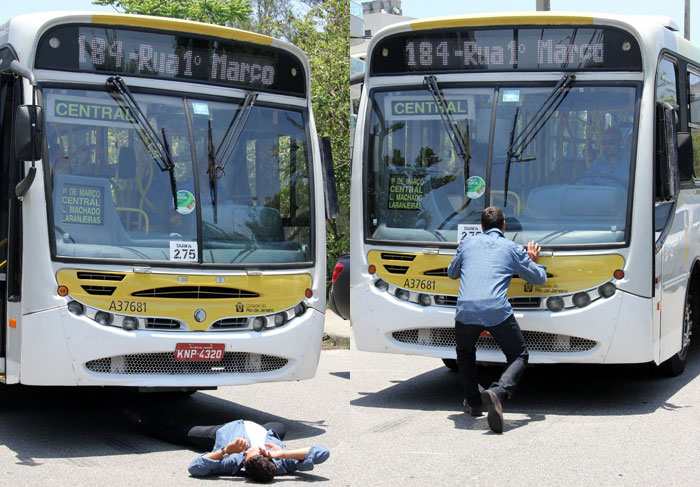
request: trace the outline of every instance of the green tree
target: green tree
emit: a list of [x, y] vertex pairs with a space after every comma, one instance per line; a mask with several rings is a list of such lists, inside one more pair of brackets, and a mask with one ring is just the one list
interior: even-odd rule
[[96, 5], [111, 6], [120, 11], [130, 14], [140, 14], [184, 19], [220, 25], [231, 25], [235, 22], [241, 22], [247, 20], [251, 12], [250, 0], [95, 0], [91, 3]]
[[278, 38], [291, 39], [294, 20], [296, 19], [291, 0], [250, 0], [251, 12], [246, 20], [239, 21], [232, 23], [234, 27]]
[[327, 234], [328, 280], [332, 274], [332, 269], [340, 253], [349, 250], [350, 167], [350, 146], [349, 33], [349, 3], [345, 0], [305, 1], [311, 8], [293, 22], [292, 34], [289, 40], [305, 52], [309, 59], [311, 67], [311, 85], [312, 103], [318, 136], [330, 136], [334, 161], [336, 184], [340, 207], [340, 216], [335, 220], [327, 220]]

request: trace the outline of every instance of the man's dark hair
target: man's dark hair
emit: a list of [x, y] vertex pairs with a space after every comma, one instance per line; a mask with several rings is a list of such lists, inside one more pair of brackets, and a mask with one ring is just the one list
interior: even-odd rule
[[277, 471], [276, 466], [272, 459], [262, 455], [256, 455], [244, 463], [246, 477], [256, 482], [265, 483], [272, 481]]
[[504, 213], [499, 207], [495, 206], [491, 206], [484, 209], [481, 214], [481, 222], [483, 230], [485, 231], [489, 229], [496, 228], [500, 230], [503, 228], [504, 217]]

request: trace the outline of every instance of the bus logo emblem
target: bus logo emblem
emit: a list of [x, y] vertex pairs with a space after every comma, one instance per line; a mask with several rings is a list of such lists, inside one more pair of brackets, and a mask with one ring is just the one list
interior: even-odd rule
[[194, 317], [197, 322], [201, 322], [205, 320], [206, 318], [206, 314], [205, 310], [201, 309], [197, 309], [194, 313]]
[[525, 283], [524, 288], [524, 292], [532, 292], [533, 290], [533, 285], [529, 283]]
[[243, 303], [237, 303], [236, 306], [236, 312], [240, 312], [239, 313], [244, 311], [244, 307]]

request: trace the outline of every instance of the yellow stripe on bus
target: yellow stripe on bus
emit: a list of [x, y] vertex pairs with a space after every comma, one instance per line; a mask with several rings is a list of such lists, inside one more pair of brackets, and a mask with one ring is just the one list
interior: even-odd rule
[[112, 14], [94, 14], [91, 21], [96, 24], [103, 24], [118, 25], [148, 28], [205, 35], [271, 46], [273, 38], [263, 35], [232, 28], [206, 24], [192, 21], [149, 16], [126, 15]]
[[[313, 278], [308, 274], [270, 275], [255, 276], [241, 275], [226, 276], [172, 273], [166, 274], [155, 273], [149, 274], [115, 271], [103, 271], [65, 268], [57, 272], [57, 283], [68, 288], [70, 298], [97, 309], [121, 315], [178, 319], [187, 324], [191, 331], [206, 331], [212, 323], [224, 318], [270, 315], [293, 307], [304, 300], [306, 289], [311, 287]], [[209, 288], [209, 293], [218, 292], [225, 296], [228, 292], [231, 297], [206, 299], [206, 292], [199, 298], [188, 296], [196, 294], [195, 288]], [[196, 322], [194, 315], [199, 308], [207, 312], [204, 322]], [[243, 291], [241, 297], [235, 297], [237, 291]], [[174, 298], [179, 293], [182, 297]], [[251, 293], [253, 297], [245, 297]]]
[[[624, 268], [624, 258], [616, 253], [611, 255], [563, 256], [554, 256], [540, 257], [539, 262], [547, 268], [547, 273], [552, 275], [543, 286], [530, 285], [522, 278], [513, 278], [507, 293], [508, 297], [517, 297], [563, 295], [594, 288], [612, 279], [614, 270]], [[457, 296], [459, 288], [459, 280], [449, 279], [446, 275], [446, 269], [454, 256], [447, 254], [415, 254], [390, 251], [373, 250], [368, 253], [369, 263], [375, 265], [377, 275], [386, 281], [398, 287], [428, 294], [440, 294]]]
[[463, 27], [498, 26], [515, 25], [572, 25], [593, 24], [593, 17], [574, 15], [548, 14], [533, 15], [529, 13], [518, 14], [508, 13], [503, 15], [495, 14], [482, 14], [454, 17], [454, 16], [415, 21], [410, 24], [412, 30], [426, 30], [442, 28]]

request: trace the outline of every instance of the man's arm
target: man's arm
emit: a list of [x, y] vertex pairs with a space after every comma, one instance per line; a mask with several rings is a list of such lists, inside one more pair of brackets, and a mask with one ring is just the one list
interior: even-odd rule
[[188, 469], [189, 473], [195, 477], [203, 477], [213, 475], [223, 475], [221, 474], [233, 475], [239, 471], [244, 461], [244, 453], [235, 453], [228, 458], [219, 460], [208, 458], [204, 455], [197, 456], [192, 462]]
[[[224, 449], [229, 455], [246, 451], [248, 447], [247, 441], [243, 437], [239, 437], [232, 442], [228, 443]], [[215, 460], [223, 460], [223, 454], [221, 450], [216, 450], [208, 454], [204, 455], [204, 458]]]
[[276, 445], [267, 444], [265, 445], [270, 449], [268, 450], [270, 458], [287, 459], [291, 459], [295, 460], [302, 461], [306, 458], [307, 453], [309, 452], [310, 448], [305, 448], [290, 450], [283, 449]]
[[308, 471], [313, 469], [315, 464], [321, 463], [328, 459], [330, 455], [329, 450], [322, 446], [313, 446], [309, 448], [304, 448], [292, 450], [287, 450], [272, 444], [265, 444], [268, 449], [268, 456], [280, 460], [285, 471], [289, 473], [296, 470], [303, 471]]
[[526, 250], [519, 246], [514, 247], [513, 252], [520, 276], [530, 283], [537, 285], [541, 285], [545, 283], [547, 278], [545, 268], [541, 265], [537, 264], [540, 248], [534, 241], [528, 243]]
[[461, 277], [462, 252], [462, 248], [464, 244], [465, 240], [463, 240], [458, 246], [456, 253], [453, 259], [449, 265], [447, 271], [448, 277], [451, 279], [457, 279]]

